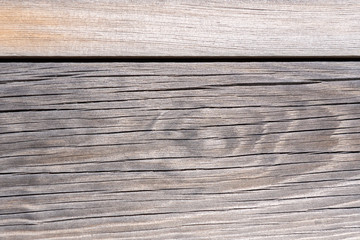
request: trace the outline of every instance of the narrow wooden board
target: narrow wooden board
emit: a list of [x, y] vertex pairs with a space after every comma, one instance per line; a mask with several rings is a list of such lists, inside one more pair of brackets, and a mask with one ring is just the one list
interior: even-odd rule
[[0, 239], [9, 239], [236, 239], [359, 239], [360, 232], [360, 62], [259, 63], [4, 63], [0, 65]]
[[360, 56], [360, 2], [356, 0], [262, 0], [258, 1], [248, 0], [137, 0], [127, 1], [106, 0], [102, 1], [82, 0], [65, 0], [61, 1], [45, 0], [0, 0], [0, 56]]

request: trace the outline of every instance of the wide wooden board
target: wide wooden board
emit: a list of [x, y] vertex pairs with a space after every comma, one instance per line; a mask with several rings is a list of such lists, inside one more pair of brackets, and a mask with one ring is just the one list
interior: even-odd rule
[[360, 62], [295, 63], [0, 63], [0, 239], [235, 239], [359, 239], [360, 232]]
[[262, 0], [258, 1], [246, 0], [128, 0], [123, 1], [111, 0], [96, 1], [88, 0], [65, 0], [61, 1], [45, 0], [0, 0], [0, 56], [170, 56], [360, 56], [360, 2], [356, 0]]

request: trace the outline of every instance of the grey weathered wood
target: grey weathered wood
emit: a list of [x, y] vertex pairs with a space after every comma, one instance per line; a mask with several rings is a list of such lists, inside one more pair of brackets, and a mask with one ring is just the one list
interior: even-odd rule
[[262, 0], [258, 1], [248, 0], [133, 0], [106, 0], [102, 1], [82, 0], [65, 0], [61, 1], [45, 0], [0, 0], [0, 56], [198, 56], [360, 56], [360, 2], [356, 0]]
[[360, 117], [360, 62], [312, 62], [307, 63], [0, 63], [0, 239], [354, 239], [360, 237]]

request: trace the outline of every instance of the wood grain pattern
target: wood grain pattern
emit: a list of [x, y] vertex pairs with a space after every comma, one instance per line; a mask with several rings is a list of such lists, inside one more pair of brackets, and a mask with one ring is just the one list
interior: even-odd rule
[[313, 62], [309, 63], [1, 63], [0, 69], [0, 239], [245, 239], [358, 239], [360, 235], [360, 62]]
[[118, 1], [114, 0], [95, 1], [89, 0], [66, 0], [62, 1], [44, 0], [0, 0], [0, 56], [360, 56], [360, 4], [358, 0], [262, 0], [258, 1], [248, 0], [151, 0]]

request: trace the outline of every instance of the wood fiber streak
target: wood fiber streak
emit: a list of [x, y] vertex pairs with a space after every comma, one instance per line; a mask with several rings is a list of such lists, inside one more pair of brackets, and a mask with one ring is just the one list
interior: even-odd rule
[[258, 1], [248, 0], [138, 0], [128, 1], [106, 0], [102, 1], [82, 0], [65, 0], [61, 1], [45, 0], [0, 0], [0, 56], [198, 56], [360, 56], [360, 2], [356, 0], [262, 0]]
[[[0, 239], [191, 239], [195, 240], [204, 239], [309, 239], [360, 239], [360, 62], [303, 62], [299, 63], [10, 63], [0, 63]], [[65, 0], [64, 9], [71, 2]]]

